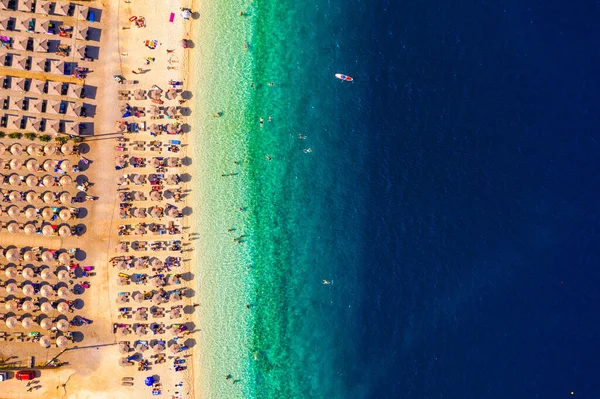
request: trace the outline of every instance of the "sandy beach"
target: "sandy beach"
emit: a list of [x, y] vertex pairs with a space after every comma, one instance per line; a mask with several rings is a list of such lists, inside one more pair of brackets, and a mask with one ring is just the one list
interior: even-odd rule
[[[91, 322], [73, 328], [74, 341], [58, 348], [52, 337], [47, 348], [32, 340], [5, 339], [0, 352], [9, 380], [2, 383], [2, 397], [85, 398], [130, 398], [151, 397], [153, 389], [160, 390], [163, 397], [194, 398], [193, 355], [197, 351], [194, 277], [191, 271], [194, 255], [189, 241], [195, 234], [189, 229], [192, 212], [187, 194], [191, 180], [188, 136], [195, 89], [188, 78], [189, 50], [182, 47], [182, 39], [188, 38], [193, 46], [192, 26], [194, 15], [187, 21], [182, 18], [181, 8], [192, 6], [191, 2], [156, 2], [148, 0], [72, 2], [73, 16], [46, 15], [36, 11], [1, 9], [0, 17], [17, 20], [21, 18], [60, 20], [65, 24], [90, 25], [94, 30], [94, 60], [78, 62], [90, 69], [83, 79], [30, 71], [18, 71], [9, 66], [0, 67], [0, 74], [11, 77], [11, 82], [19, 78], [70, 82], [74, 85], [84, 84], [90, 97], [74, 101], [74, 106], [86, 103], [89, 117], [72, 119], [88, 124], [81, 133], [84, 142], [77, 143], [86, 162], [80, 173], [90, 185], [83, 194], [91, 197], [80, 206], [82, 232], [72, 236], [61, 236], [48, 228], [48, 234], [24, 234], [25, 220], [16, 219], [14, 233], [1, 232], [0, 239], [3, 253], [15, 247], [22, 257], [29, 249], [37, 247], [60, 254], [76, 247], [75, 259], [49, 266], [56, 274], [77, 264], [86, 275], [77, 275], [73, 283], [88, 287], [76, 293], [77, 307], [64, 320], [79, 316]], [[24, 164], [31, 158], [42, 164], [46, 160], [80, 162], [79, 154], [51, 156], [13, 156], [12, 144], [22, 144], [24, 151], [30, 140], [5, 138], [1, 140], [7, 148], [1, 160], [22, 159]], [[18, 370], [30, 369], [32, 356], [36, 378], [31, 385], [13, 378]], [[14, 281], [20, 291], [23, 271], [29, 265], [21, 259], [14, 262], [18, 277], [3, 279], [6, 286]], [[77, 10], [84, 5], [95, 12], [94, 22], [77, 19]], [[27, 32], [17, 28], [7, 36], [30, 36], [42, 40], [44, 33]], [[128, 209], [149, 209], [147, 219], [133, 212], [123, 219], [123, 204]], [[1, 93], [16, 98], [32, 95], [8, 86]], [[135, 293], [159, 293], [155, 300], [134, 301]], [[2, 127], [6, 133], [30, 131], [31, 122], [24, 122], [25, 129]], [[52, 101], [61, 101], [60, 97], [44, 93], [37, 96]], [[123, 117], [123, 108], [128, 106], [136, 110], [131, 117]], [[3, 222], [10, 231], [11, 217], [7, 208]], [[77, 195], [78, 174], [69, 193]], [[163, 211], [163, 216], [150, 218], [150, 210]], [[27, 117], [32, 114], [16, 108], [15, 115]], [[4, 303], [11, 301], [10, 292], [2, 292]], [[147, 376], [155, 379], [151, 388], [144, 383]], [[127, 245], [127, 253], [121, 253], [118, 248], [121, 242]], [[28, 315], [18, 312], [15, 316], [19, 323]], [[52, 359], [61, 367], [43, 367]], [[117, 83], [112, 75], [121, 75], [126, 82]], [[144, 177], [144, 183], [133, 182], [134, 175]], [[15, 55], [32, 53], [26, 49], [13, 51]], [[60, 194], [66, 190], [60, 186], [49, 190]], [[138, 132], [129, 133], [122, 126], [134, 127]], [[24, 216], [28, 206], [17, 205]], [[4, 188], [8, 199], [12, 187], [8, 185]], [[2, 261], [4, 269], [11, 267], [6, 258]], [[161, 88], [157, 100], [153, 86]], [[129, 351], [125, 353], [124, 342], [129, 342]], [[63, 117], [65, 130], [70, 119]], [[131, 365], [120, 366], [128, 358]], [[63, 319], [59, 317], [52, 321], [57, 324]], [[131, 177], [129, 184], [119, 184]], [[31, 208], [44, 210], [32, 203]], [[170, 87], [169, 81], [180, 82]], [[33, 189], [41, 195], [46, 191]], [[4, 321], [13, 315], [6, 313]]]

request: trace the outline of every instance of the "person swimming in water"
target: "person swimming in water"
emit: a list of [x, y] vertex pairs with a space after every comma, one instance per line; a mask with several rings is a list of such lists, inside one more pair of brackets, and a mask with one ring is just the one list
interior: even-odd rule
[[264, 121], [264, 120], [261, 116], [259, 120], [260, 124], [260, 127], [263, 127]]
[[305, 154], [306, 153], [311, 153], [312, 151], [312, 149], [310, 148], [305, 149], [303, 150]]
[[269, 116], [268, 118], [268, 122], [272, 122], [273, 119], [272, 116]]
[[306, 139], [306, 136], [302, 135], [304, 134], [299, 134], [299, 139]]
[[332, 283], [327, 280], [323, 280], [323, 284], [325, 285], [329, 285]]
[[265, 157], [270, 161], [273, 159], [267, 154], [265, 154]]

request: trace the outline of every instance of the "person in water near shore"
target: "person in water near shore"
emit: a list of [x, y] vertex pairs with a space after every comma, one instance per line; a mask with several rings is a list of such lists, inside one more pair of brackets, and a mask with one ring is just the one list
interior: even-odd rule
[[250, 84], [250, 88], [254, 88], [254, 82], [251, 82]]
[[273, 159], [267, 154], [265, 154], [265, 157], [270, 161]]
[[272, 122], [273, 118], [272, 120], [272, 116], [268, 116], [268, 122]]
[[306, 136], [302, 135], [304, 134], [299, 134], [299, 139], [306, 139]]
[[261, 127], [263, 127], [264, 121], [264, 120], [261, 116], [259, 120], [260, 126]]
[[270, 86], [274, 86], [274, 82], [269, 82], [268, 85]]
[[305, 154], [306, 153], [311, 153], [312, 151], [312, 149], [310, 148], [305, 149], [303, 150]]

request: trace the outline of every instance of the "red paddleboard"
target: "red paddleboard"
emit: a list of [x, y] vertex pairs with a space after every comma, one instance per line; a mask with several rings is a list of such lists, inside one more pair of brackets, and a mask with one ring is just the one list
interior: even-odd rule
[[353, 81], [353, 78], [349, 76], [342, 74], [335, 74], [335, 77], [341, 80], [346, 81]]

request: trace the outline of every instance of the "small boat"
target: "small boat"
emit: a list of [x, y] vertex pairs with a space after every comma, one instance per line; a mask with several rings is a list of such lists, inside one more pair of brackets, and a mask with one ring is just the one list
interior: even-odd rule
[[353, 78], [349, 76], [342, 74], [335, 74], [335, 77], [341, 80], [346, 81], [353, 81]]

